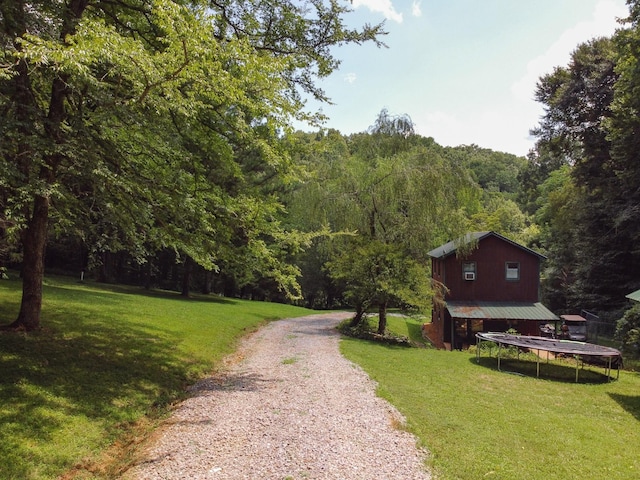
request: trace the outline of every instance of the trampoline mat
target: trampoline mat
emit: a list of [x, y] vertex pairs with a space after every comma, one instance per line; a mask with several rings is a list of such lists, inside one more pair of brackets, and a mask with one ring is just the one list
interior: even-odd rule
[[476, 337], [480, 339], [504, 345], [509, 345], [521, 348], [546, 351], [571, 355], [598, 357], [621, 357], [620, 351], [614, 348], [587, 343], [568, 340], [563, 340], [532, 336], [515, 335], [503, 333], [486, 333], [477, 333]]

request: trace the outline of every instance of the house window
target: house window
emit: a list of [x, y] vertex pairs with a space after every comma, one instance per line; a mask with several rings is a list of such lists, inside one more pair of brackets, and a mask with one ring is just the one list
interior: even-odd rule
[[505, 278], [509, 281], [515, 281], [519, 280], [520, 276], [520, 266], [519, 262], [506, 262], [506, 273]]
[[463, 279], [468, 281], [475, 280], [476, 278], [476, 262], [464, 262], [462, 265], [462, 269]]

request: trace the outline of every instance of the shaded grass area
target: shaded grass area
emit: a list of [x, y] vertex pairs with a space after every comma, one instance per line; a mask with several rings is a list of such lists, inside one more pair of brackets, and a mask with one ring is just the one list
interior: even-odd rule
[[[509, 480], [520, 478], [547, 480], [594, 478], [628, 480], [640, 477], [640, 376], [633, 372], [621, 372], [619, 380], [608, 382], [602, 369], [587, 367], [580, 371], [580, 382], [575, 384], [575, 364], [562, 362], [541, 365], [541, 379], [535, 379], [536, 362], [526, 358], [506, 360], [501, 367], [518, 375], [497, 371], [496, 359], [483, 356], [477, 365], [475, 353], [399, 347], [348, 338], [341, 341], [341, 349], [348, 358], [362, 366], [379, 385], [379, 394], [397, 407], [407, 418], [408, 427], [431, 453], [429, 463], [440, 479], [466, 480], [483, 478]], [[403, 330], [405, 319], [390, 319], [390, 330]]]
[[351, 318], [344, 321], [338, 327], [339, 331], [344, 335], [356, 338], [391, 344], [409, 346], [424, 347], [428, 344], [422, 336], [421, 327], [421, 319], [424, 317], [411, 316], [400, 313], [391, 313], [387, 317], [395, 319], [387, 323], [393, 328], [387, 328], [384, 335], [377, 334], [378, 322], [378, 314], [368, 314], [366, 318], [358, 325], [353, 328], [350, 324], [352, 320]]
[[[226, 299], [213, 296], [204, 296], [186, 299], [172, 293], [143, 291], [138, 289], [81, 284], [62, 278], [46, 279], [41, 331], [32, 333], [0, 332], [0, 479], [53, 479], [75, 465], [77, 478], [113, 478], [115, 466], [100, 465], [99, 454], [107, 447], [130, 436], [139, 422], [161, 418], [170, 404], [183, 396], [185, 387], [212, 370], [225, 355], [231, 353], [238, 338], [268, 320], [309, 314], [309, 310], [287, 305]], [[9, 323], [17, 315], [20, 298], [20, 284], [16, 281], [0, 281], [0, 322]]]

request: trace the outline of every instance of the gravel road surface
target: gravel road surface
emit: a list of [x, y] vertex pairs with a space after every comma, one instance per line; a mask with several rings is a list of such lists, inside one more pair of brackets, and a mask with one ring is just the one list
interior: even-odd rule
[[300, 480], [322, 479], [367, 480], [428, 480], [430, 475], [424, 466], [426, 452], [418, 450], [413, 436], [398, 428], [404, 420], [392, 406], [375, 395], [375, 385], [361, 369], [341, 356], [338, 346], [339, 338], [335, 326], [350, 314], [328, 313], [274, 322], [248, 337], [221, 373], [194, 386], [193, 396], [179, 406], [146, 451], [145, 456], [125, 475], [124, 479]]

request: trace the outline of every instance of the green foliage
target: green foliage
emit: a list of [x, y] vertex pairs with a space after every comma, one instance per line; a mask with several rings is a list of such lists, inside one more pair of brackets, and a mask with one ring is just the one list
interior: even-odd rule
[[363, 301], [365, 305], [387, 303], [411, 306], [420, 310], [426, 310], [430, 305], [430, 290], [428, 280], [428, 273], [422, 264], [405, 256], [393, 246], [377, 241], [365, 241], [359, 239], [347, 240], [345, 248], [340, 248], [338, 253], [326, 266], [332, 278], [345, 283], [344, 298], [354, 306]]
[[[320, 117], [304, 110], [300, 92], [312, 93], [318, 100], [328, 100], [314, 80], [328, 75], [339, 65], [331, 50], [334, 45], [372, 41], [380, 46], [381, 25], [350, 28], [342, 21], [349, 8], [336, 2], [302, 5], [286, 0], [272, 2], [227, 0], [219, 2], [156, 0], [105, 2], [26, 2], [2, 2], [0, 39], [5, 47], [1, 56], [0, 113], [7, 121], [0, 124], [0, 158], [3, 242], [20, 238], [25, 251], [25, 282], [35, 294], [28, 310], [22, 310], [18, 322], [31, 329], [38, 325], [41, 276], [47, 227], [82, 238], [93, 261], [98, 263], [105, 252], [127, 251], [140, 264], [159, 250], [170, 248], [209, 270], [234, 267], [234, 257], [245, 255], [250, 265], [238, 272], [239, 283], [258, 274], [271, 280], [290, 297], [297, 297], [296, 269], [288, 264], [287, 251], [301, 237], [285, 231], [281, 223], [280, 200], [276, 194], [295, 175], [280, 139], [292, 118], [314, 120]], [[288, 237], [286, 248], [279, 246]]]
[[[636, 148], [623, 150], [623, 127], [627, 110], [620, 106], [631, 86], [623, 78], [620, 60], [621, 42], [633, 36], [636, 26], [621, 32], [614, 39], [598, 38], [577, 47], [567, 67], [560, 67], [540, 79], [535, 97], [545, 105], [546, 112], [538, 128], [532, 132], [538, 137], [537, 149], [538, 157], [532, 157], [533, 164], [548, 177], [536, 177], [543, 181], [536, 189], [542, 194], [535, 207], [530, 199], [527, 208], [536, 208], [542, 231], [541, 238], [550, 257], [546, 289], [551, 309], [573, 310], [582, 308], [599, 311], [614, 311], [625, 303], [624, 295], [637, 288], [637, 269], [640, 259], [637, 248], [638, 233], [636, 188], [626, 182], [637, 173]], [[558, 170], [563, 163], [570, 166]]]
[[539, 233], [528, 213], [524, 213], [519, 202], [524, 196], [521, 179], [529, 164], [526, 159], [514, 155], [481, 148], [475, 145], [442, 148], [443, 155], [450, 159], [453, 163], [462, 165], [470, 174], [473, 179], [482, 189], [483, 194], [478, 204], [466, 212], [470, 222], [469, 230], [478, 231], [494, 231], [526, 245], [531, 245], [537, 238]]
[[507, 199], [504, 195], [494, 193], [485, 193], [485, 198], [484, 207], [478, 212], [471, 215], [471, 229], [475, 231], [493, 231], [512, 239], [518, 243], [529, 244], [531, 237], [535, 235], [529, 224], [529, 220], [514, 201]]
[[[171, 404], [184, 396], [186, 387], [218, 367], [223, 357], [232, 352], [239, 337], [267, 321], [306, 314], [308, 310], [281, 304], [242, 301], [210, 296], [197, 296], [188, 300], [171, 293], [113, 286], [105, 287], [89, 283], [80, 284], [70, 279], [47, 277], [45, 281], [45, 301], [43, 307], [43, 329], [29, 334], [9, 332], [0, 333], [0, 362], [3, 372], [0, 388], [0, 401], [3, 406], [0, 416], [0, 479], [54, 479], [75, 466], [89, 478], [117, 478], [119, 465], [101, 464], [100, 453], [117, 441], [126, 446], [136, 426], [147, 421], [153, 423], [168, 412]], [[0, 303], [3, 320], [18, 313], [21, 286], [17, 280], [3, 280], [0, 284]]]
[[442, 156], [432, 141], [413, 134], [412, 125], [408, 116], [394, 117], [383, 110], [368, 133], [349, 136], [346, 143], [336, 132], [317, 136], [314, 143], [309, 136], [298, 136], [300, 148], [297, 152], [309, 170], [309, 179], [292, 194], [289, 204], [295, 218], [312, 225], [325, 225], [334, 232], [338, 232], [323, 250], [325, 270], [334, 283], [342, 286], [343, 298], [361, 312], [374, 305], [380, 308], [382, 326], [387, 305], [424, 309], [429, 308], [430, 288], [427, 252], [431, 246], [463, 233], [466, 224], [466, 213], [477, 205], [477, 191], [466, 170]]
[[444, 148], [444, 154], [449, 157], [454, 158], [471, 171], [474, 179], [482, 189], [488, 192], [500, 192], [512, 199], [520, 194], [521, 187], [518, 178], [522, 170], [526, 167], [527, 163], [525, 159], [512, 154], [504, 153], [481, 148], [475, 145], [467, 145], [469, 146], [449, 147]]
[[352, 320], [347, 320], [341, 323], [338, 328], [341, 333], [347, 336], [370, 341], [377, 342], [389, 345], [394, 345], [410, 347], [425, 347], [425, 342], [421, 333], [421, 323], [419, 319], [402, 314], [389, 314], [387, 324], [387, 328], [385, 334], [378, 334], [374, 324], [375, 316], [366, 314], [361, 321], [355, 325], [352, 325]]
[[616, 339], [622, 343], [622, 349], [624, 354], [636, 359], [640, 358], [640, 305], [636, 304], [625, 312], [622, 318], [618, 320], [615, 335]]

